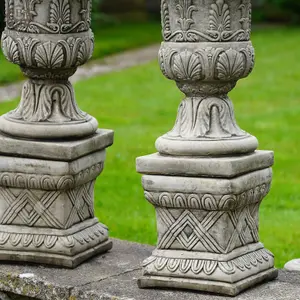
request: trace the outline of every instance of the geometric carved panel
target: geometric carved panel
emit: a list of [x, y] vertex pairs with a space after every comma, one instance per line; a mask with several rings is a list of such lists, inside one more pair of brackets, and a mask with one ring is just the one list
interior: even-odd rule
[[197, 251], [217, 253], [229, 253], [234, 249], [251, 243], [255, 243], [259, 241], [258, 230], [256, 219], [258, 211], [258, 204], [241, 208], [231, 211], [210, 211], [205, 213], [194, 210], [180, 209], [182, 210], [156, 207], [158, 223], [160, 230], [160, 234], [158, 242], [158, 249], [178, 249], [190, 251]]
[[1, 214], [0, 219], [0, 224], [5, 225], [23, 225], [33, 227], [45, 227], [62, 229], [66, 229], [77, 223], [94, 217], [93, 198], [94, 200], [94, 180], [74, 188], [65, 191], [61, 190], [47, 191], [35, 189], [30, 189], [8, 188], [0, 187], [0, 210]]

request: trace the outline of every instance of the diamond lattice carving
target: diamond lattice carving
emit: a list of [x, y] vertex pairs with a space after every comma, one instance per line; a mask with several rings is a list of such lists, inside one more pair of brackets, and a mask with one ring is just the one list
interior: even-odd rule
[[[94, 195], [94, 181], [92, 181], [73, 189], [66, 191], [48, 191], [6, 188], [0, 187], [0, 198], [6, 202], [7, 206], [0, 219], [0, 224], [4, 225], [17, 224], [23, 224], [30, 227], [34, 226], [38, 223], [51, 228], [61, 228], [59, 229], [69, 228], [73, 225], [81, 221], [94, 217], [93, 199]], [[69, 209], [67, 205], [62, 205], [65, 210], [62, 215], [68, 216], [65, 218], [60, 218], [52, 212], [52, 207], [60, 200], [63, 204], [68, 201], [72, 204]]]
[[[259, 239], [257, 226], [253, 216], [257, 208], [255, 207], [245, 207], [245, 208], [233, 211], [212, 211], [205, 215], [201, 220], [190, 210], [183, 210], [179, 217], [174, 216], [171, 209], [157, 208], [157, 214], [160, 221], [164, 224], [167, 229], [159, 239], [158, 248], [163, 249], [171, 249], [174, 243], [177, 242], [186, 250], [192, 250], [200, 243], [207, 251], [217, 253], [227, 253], [236, 247], [237, 244], [246, 245], [251, 241], [256, 243]], [[217, 226], [226, 226], [234, 229], [230, 231], [230, 237], [225, 248], [220, 242], [220, 239], [215, 238], [213, 230]], [[222, 216], [225, 216], [227, 221], [231, 223], [230, 226], [223, 221]]]

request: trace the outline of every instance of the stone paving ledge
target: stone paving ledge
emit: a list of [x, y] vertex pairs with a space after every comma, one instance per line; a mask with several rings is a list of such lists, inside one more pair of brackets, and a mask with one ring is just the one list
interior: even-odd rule
[[[141, 274], [141, 270], [140, 266], [141, 262], [151, 254], [154, 247], [113, 239], [114, 247], [112, 251], [106, 254], [92, 259], [73, 270], [67, 269], [58, 269], [52, 267], [29, 265], [0, 264], [0, 300], [31, 300], [35, 299], [44, 300], [151, 300], [173, 300], [177, 299], [192, 300], [224, 300], [233, 298], [200, 293], [180, 291], [154, 290], [140, 290], [137, 286], [137, 279]], [[263, 284], [253, 289], [249, 290], [233, 299], [239, 300], [300, 300], [300, 273], [296, 273], [280, 271], [278, 279], [272, 282]]]

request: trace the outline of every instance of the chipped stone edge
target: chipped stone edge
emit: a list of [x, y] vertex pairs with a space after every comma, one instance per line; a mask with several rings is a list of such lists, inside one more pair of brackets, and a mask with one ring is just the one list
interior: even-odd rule
[[4, 273], [0, 271], [0, 299], [7, 300], [5, 293], [10, 293], [17, 296], [30, 297], [34, 299], [41, 300], [92, 300], [134, 300], [134, 298], [120, 297], [104, 293], [98, 292], [94, 290], [82, 290], [81, 288], [89, 284], [94, 283], [116, 277], [139, 270], [141, 270], [141, 267], [131, 268], [131, 269], [96, 280], [92, 280], [78, 287], [72, 286], [60, 286], [44, 279], [43, 277], [33, 276], [23, 276], [24, 274], [11, 273], [11, 274]]

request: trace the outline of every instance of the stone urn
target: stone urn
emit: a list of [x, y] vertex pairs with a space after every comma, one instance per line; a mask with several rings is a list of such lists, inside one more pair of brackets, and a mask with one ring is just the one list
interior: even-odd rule
[[92, 56], [94, 40], [91, 28], [91, 10], [92, 0], [6, 0], [6, 27], [2, 37], [3, 52], [8, 60], [20, 66], [21, 70], [29, 79], [25, 82], [19, 106], [14, 110], [0, 117], [0, 260], [42, 263], [73, 268], [90, 257], [111, 249], [112, 244], [108, 236], [108, 228], [95, 217], [94, 208], [94, 187], [97, 177], [102, 173], [106, 156], [106, 148], [113, 144], [113, 130], [99, 129], [97, 120], [83, 111], [77, 106], [73, 87], [68, 79], [76, 72], [77, 67], [84, 64]]
[[168, 79], [173, 80], [185, 96], [179, 107], [174, 128], [156, 140], [157, 153], [137, 159], [137, 171], [143, 175], [142, 182], [146, 198], [156, 209], [158, 238], [157, 247], [151, 256], [143, 263], [143, 275], [138, 282], [141, 288], [157, 287], [190, 289], [234, 296], [243, 290], [265, 280], [273, 280], [278, 273], [274, 266], [274, 257], [259, 241], [258, 217], [260, 204], [269, 191], [272, 179], [273, 151], [257, 151], [258, 142], [256, 138], [239, 127], [235, 119], [232, 103], [227, 94], [235, 87], [238, 80], [247, 77], [254, 67], [254, 50], [250, 40], [251, 24], [251, 0], [161, 0], [163, 35], [164, 40], [159, 51], [159, 59], [162, 72]]
[[15, 136], [33, 138], [67, 138], [88, 136], [94, 133], [98, 127], [97, 121], [92, 117], [78, 108], [76, 102], [73, 88], [68, 78], [74, 74], [78, 66], [85, 64], [92, 54], [94, 45], [93, 34], [90, 29], [91, 19], [91, 1], [85, 0], [51, 0], [47, 1], [39, 0], [6, 0], [7, 26], [2, 37], [2, 48], [7, 59], [20, 66], [22, 71], [29, 79], [24, 85], [20, 105], [15, 109], [0, 118], [0, 130], [8, 134]]
[[249, 153], [255, 150], [258, 145], [257, 139], [239, 128], [235, 120], [232, 103], [227, 95], [235, 86], [238, 80], [248, 76], [254, 65], [254, 50], [250, 41], [251, 5], [249, 0], [242, 1], [238, 0], [231, 1], [219, 0], [203, 4], [203, 1], [190, 0], [170, 1], [163, 0], [162, 5], [163, 35], [164, 39], [159, 54], [161, 70], [167, 78], [175, 81], [178, 87], [186, 96], [180, 105], [175, 126], [170, 132], [158, 139], [156, 144], [158, 152], [166, 154], [191, 155], [216, 155]]

